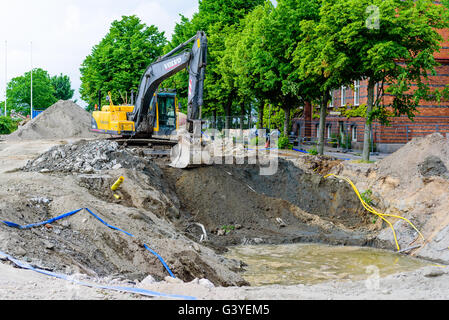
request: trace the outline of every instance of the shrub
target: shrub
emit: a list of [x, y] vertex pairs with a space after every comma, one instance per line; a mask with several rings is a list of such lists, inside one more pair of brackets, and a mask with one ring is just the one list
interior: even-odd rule
[[290, 149], [294, 146], [291, 145], [288, 137], [282, 134], [278, 141], [278, 148], [281, 149]]
[[310, 155], [318, 155], [318, 152], [316, 148], [313, 148], [307, 151]]
[[17, 130], [18, 126], [18, 122], [8, 117], [2, 116], [0, 118], [0, 134], [9, 134]]

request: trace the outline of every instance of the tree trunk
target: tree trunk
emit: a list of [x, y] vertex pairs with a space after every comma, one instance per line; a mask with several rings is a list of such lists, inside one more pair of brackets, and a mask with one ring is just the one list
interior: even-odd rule
[[284, 123], [284, 135], [288, 137], [289, 135], [290, 117], [290, 112], [291, 112], [290, 108], [285, 108], [287, 109], [284, 109], [285, 114]]
[[240, 129], [242, 132], [242, 134], [244, 129], [244, 125], [245, 109], [245, 105], [243, 102], [241, 106], [240, 123]]
[[329, 95], [325, 94], [322, 99], [322, 103], [320, 109], [320, 116], [319, 131], [318, 150], [317, 150], [320, 155], [324, 155], [325, 137], [326, 120], [327, 112], [327, 107], [329, 99]]
[[233, 99], [232, 93], [228, 98], [227, 104], [225, 106], [225, 129], [230, 129], [230, 124], [231, 110]]
[[366, 120], [364, 134], [364, 140], [363, 147], [362, 160], [367, 162], [371, 159], [370, 158], [371, 132], [372, 124], [369, 120], [369, 116], [373, 109], [374, 99], [374, 94], [375, 82], [370, 78], [369, 82], [368, 83], [368, 98], [366, 116]]
[[260, 102], [259, 109], [259, 124], [258, 129], [263, 129], [264, 127], [264, 102]]

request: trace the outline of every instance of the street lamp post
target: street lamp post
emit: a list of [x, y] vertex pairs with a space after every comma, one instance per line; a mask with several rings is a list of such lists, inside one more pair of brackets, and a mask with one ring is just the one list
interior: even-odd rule
[[31, 110], [31, 119], [33, 119], [33, 69], [32, 52], [32, 41], [30, 44], [31, 67], [31, 87], [31, 104], [30, 102]]

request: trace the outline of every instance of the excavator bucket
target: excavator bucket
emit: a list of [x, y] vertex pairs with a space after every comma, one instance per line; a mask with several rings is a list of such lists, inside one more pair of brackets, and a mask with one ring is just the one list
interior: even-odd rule
[[171, 161], [170, 166], [174, 168], [185, 169], [191, 168], [198, 167], [210, 164], [210, 156], [208, 152], [202, 148], [201, 137], [198, 141], [193, 140], [199, 138], [195, 138], [186, 130], [178, 132], [178, 144], [172, 148], [171, 153]]

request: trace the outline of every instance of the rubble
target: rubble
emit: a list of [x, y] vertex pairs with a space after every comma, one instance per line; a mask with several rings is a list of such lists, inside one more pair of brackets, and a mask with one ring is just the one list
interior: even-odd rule
[[71, 172], [84, 173], [92, 173], [104, 170], [116, 170], [122, 168], [141, 170], [145, 167], [146, 163], [143, 159], [135, 156], [129, 151], [125, 149], [120, 149], [116, 142], [107, 140], [99, 140], [95, 141], [82, 141], [71, 144], [52, 147], [48, 152], [42, 154], [36, 159], [27, 163], [23, 170], [28, 171], [34, 171], [42, 173], [57, 172], [67, 173]]

